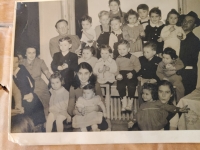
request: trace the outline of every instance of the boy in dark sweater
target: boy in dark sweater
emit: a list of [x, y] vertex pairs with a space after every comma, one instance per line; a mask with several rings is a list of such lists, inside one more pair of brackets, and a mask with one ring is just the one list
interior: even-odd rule
[[65, 37], [60, 39], [59, 40], [59, 45], [61, 52], [58, 52], [53, 55], [53, 60], [51, 64], [51, 67], [54, 72], [56, 71], [60, 71], [62, 78], [63, 76], [64, 81], [64, 85], [65, 89], [69, 91], [71, 85], [74, 77], [74, 73], [76, 70], [78, 66], [78, 58], [76, 54], [69, 51], [72, 46], [72, 41], [69, 37]]

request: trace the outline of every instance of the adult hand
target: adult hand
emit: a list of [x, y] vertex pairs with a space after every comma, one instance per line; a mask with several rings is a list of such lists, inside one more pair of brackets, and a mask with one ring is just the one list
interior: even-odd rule
[[182, 33], [178, 33], [177, 36], [178, 39], [182, 40], [183, 38], [183, 34]]
[[119, 73], [116, 77], [116, 79], [120, 81], [121, 80], [123, 79], [123, 76], [120, 74]]
[[187, 105], [183, 106], [185, 107], [179, 109], [179, 112], [185, 113], [189, 113], [187, 112], [191, 109], [187, 107], [189, 106]]
[[68, 68], [68, 64], [67, 63], [63, 63], [62, 68], [64, 69]]
[[158, 42], [162, 42], [163, 40], [161, 37], [157, 39]]
[[78, 49], [74, 52], [76, 53], [78, 57], [81, 57], [81, 51], [82, 50]]
[[32, 93], [28, 93], [30, 94], [26, 94], [24, 97], [24, 101], [25, 100], [28, 102], [32, 102], [33, 98], [33, 94]]
[[25, 112], [23, 112], [19, 109], [11, 109], [11, 116], [13, 116], [24, 113]]
[[133, 75], [132, 73], [128, 73], [127, 76], [128, 79], [132, 79]]
[[62, 66], [58, 66], [58, 68], [56, 68], [60, 71], [64, 69], [63, 68]]

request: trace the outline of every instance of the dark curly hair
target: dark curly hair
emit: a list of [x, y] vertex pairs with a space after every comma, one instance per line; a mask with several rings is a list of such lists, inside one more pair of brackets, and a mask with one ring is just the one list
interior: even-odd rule
[[80, 20], [82, 24], [82, 21], [87, 21], [91, 23], [92, 23], [92, 18], [90, 17], [91, 16], [86, 15], [82, 16], [81, 20]]
[[173, 14], [177, 15], [178, 19], [177, 23], [176, 24], [177, 26], [181, 26], [180, 15], [175, 9], [171, 9], [171, 10], [167, 15], [166, 21], [166, 25], [169, 25], [169, 21], [168, 20], [170, 15]]
[[139, 14], [135, 11], [132, 9], [131, 9], [126, 13], [125, 18], [126, 23], [130, 23], [128, 21], [128, 17], [131, 15], [135, 15], [137, 19], [139, 18]]
[[126, 40], [121, 40], [119, 41], [117, 46], [122, 45], [126, 45], [129, 49], [130, 47], [130, 43]]
[[[144, 83], [142, 87], [142, 91], [143, 91], [143, 89], [146, 89], [149, 90], [151, 92], [152, 98], [153, 100], [158, 100], [158, 89], [156, 84], [152, 84], [152, 83]], [[142, 92], [143, 93], [143, 92]]]
[[145, 4], [141, 4], [137, 6], [137, 10], [138, 12], [140, 8], [141, 9], [149, 11], [149, 9], [148, 5]]
[[102, 50], [106, 50], [104, 49], [108, 50], [109, 53], [112, 53], [112, 50], [110, 46], [109, 45], [101, 44], [100, 47], [100, 53], [101, 51]]
[[96, 52], [95, 51], [94, 47], [93, 46], [89, 47], [91, 46], [86, 46], [82, 49], [82, 53], [84, 50], [90, 50], [93, 56], [94, 56]]
[[150, 17], [152, 13], [158, 14], [161, 18], [162, 13], [161, 15], [161, 9], [160, 11], [159, 7], [155, 7], [153, 8], [149, 11], [149, 15]]
[[152, 49], [153, 51], [157, 51], [157, 44], [154, 42], [151, 41], [149, 42], [144, 43], [144, 47], [148, 47]]
[[170, 55], [170, 56], [173, 60], [178, 58], [177, 54], [176, 56], [176, 51], [173, 49], [169, 47], [168, 47], [164, 49], [163, 54], [165, 54]]
[[87, 85], [83, 87], [83, 90], [92, 90], [95, 94], [95, 87], [91, 84], [87, 84]]

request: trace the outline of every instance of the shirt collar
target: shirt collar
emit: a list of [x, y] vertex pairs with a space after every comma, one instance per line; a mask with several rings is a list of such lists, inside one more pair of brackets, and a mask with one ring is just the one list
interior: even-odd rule
[[161, 25], [157, 24], [153, 24], [150, 20], [150, 26], [153, 27], [159, 27]]
[[[109, 55], [109, 57], [106, 61], [110, 62], [111, 64], [112, 60], [112, 59]], [[104, 61], [101, 57], [98, 61], [99, 62]]]

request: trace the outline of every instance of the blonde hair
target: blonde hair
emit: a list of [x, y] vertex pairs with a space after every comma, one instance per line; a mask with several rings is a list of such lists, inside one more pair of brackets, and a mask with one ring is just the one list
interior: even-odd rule
[[110, 17], [110, 13], [107, 11], [104, 10], [100, 12], [99, 12], [98, 16], [100, 20], [102, 16], [107, 15], [109, 17]]

